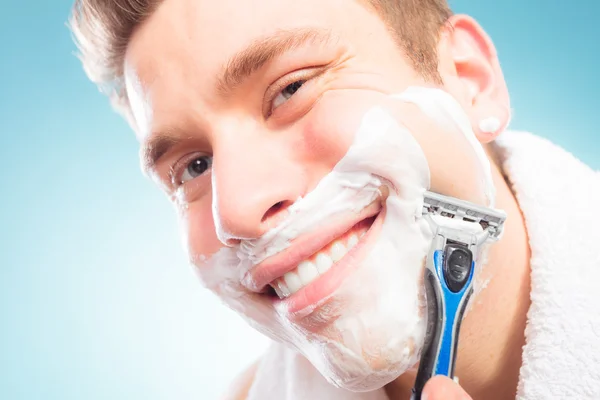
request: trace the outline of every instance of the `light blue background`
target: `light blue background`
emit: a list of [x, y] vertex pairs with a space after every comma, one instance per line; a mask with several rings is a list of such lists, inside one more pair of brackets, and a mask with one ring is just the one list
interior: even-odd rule
[[[110, 110], [108, 103], [85, 78], [77, 59], [65, 24], [71, 1], [2, 1], [0, 7], [0, 167], [1, 190], [0, 233], [0, 399], [91, 400], [213, 399], [223, 390], [238, 370], [263, 350], [266, 341], [200, 289], [182, 254], [173, 212], [166, 199], [139, 173], [136, 142], [124, 122]], [[598, 15], [600, 10], [598, 1], [454, 0], [454, 11], [467, 12], [478, 18], [497, 44], [516, 112], [513, 127], [533, 131], [562, 145], [596, 168], [600, 168], [599, 55]]]

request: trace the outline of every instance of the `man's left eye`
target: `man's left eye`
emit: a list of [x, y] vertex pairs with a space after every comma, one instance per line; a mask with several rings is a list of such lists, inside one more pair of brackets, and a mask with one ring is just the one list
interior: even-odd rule
[[272, 110], [273, 110], [285, 103], [288, 100], [303, 86], [306, 81], [304, 80], [300, 80], [292, 83], [287, 86], [281, 91], [277, 95], [274, 99], [272, 105]]

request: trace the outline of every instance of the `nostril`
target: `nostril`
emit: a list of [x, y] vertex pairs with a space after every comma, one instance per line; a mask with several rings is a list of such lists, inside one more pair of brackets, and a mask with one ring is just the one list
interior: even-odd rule
[[270, 219], [280, 211], [283, 207], [284, 202], [279, 202], [274, 205], [264, 214], [262, 219], [261, 222], [264, 222]]
[[227, 239], [224, 244], [228, 247], [233, 247], [238, 246], [241, 242], [241, 240], [240, 239], [230, 238], [232, 239]]
[[282, 201], [273, 205], [263, 216], [261, 220], [262, 223], [269, 222], [270, 222], [275, 219], [274, 217], [281, 213], [280, 212], [280, 211], [284, 211], [287, 207], [291, 205], [291, 202], [287, 201]]

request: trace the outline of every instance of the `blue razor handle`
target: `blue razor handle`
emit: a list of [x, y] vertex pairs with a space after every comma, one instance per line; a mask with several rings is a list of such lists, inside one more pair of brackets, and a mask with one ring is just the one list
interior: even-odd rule
[[433, 234], [432, 243], [426, 261], [424, 284], [427, 300], [427, 323], [426, 336], [421, 354], [421, 359], [411, 398], [413, 400], [420, 400], [422, 391], [427, 381], [434, 375], [444, 375], [454, 379], [454, 370], [461, 324], [466, 308], [473, 291], [473, 277], [480, 247], [486, 242], [498, 240], [503, 230], [503, 226], [507, 216], [503, 211], [484, 207], [458, 199], [431, 192], [425, 192], [422, 213], [432, 230]]
[[472, 284], [475, 266], [471, 247], [467, 244], [449, 240], [445, 240], [443, 245], [433, 249], [428, 256], [424, 279], [427, 299], [427, 332], [420, 363], [411, 399], [420, 400], [422, 391], [426, 383], [432, 376], [443, 375], [453, 378], [461, 322], [470, 297], [473, 292]]

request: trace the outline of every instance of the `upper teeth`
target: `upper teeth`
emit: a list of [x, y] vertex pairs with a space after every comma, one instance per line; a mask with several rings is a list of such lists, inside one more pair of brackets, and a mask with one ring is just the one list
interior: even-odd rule
[[287, 273], [282, 277], [277, 279], [270, 284], [280, 298], [288, 297], [301, 289], [329, 270], [333, 264], [345, 256], [358, 242], [367, 231], [364, 231], [352, 234], [344, 238], [339, 239], [312, 256], [309, 260], [304, 260], [293, 270]]

